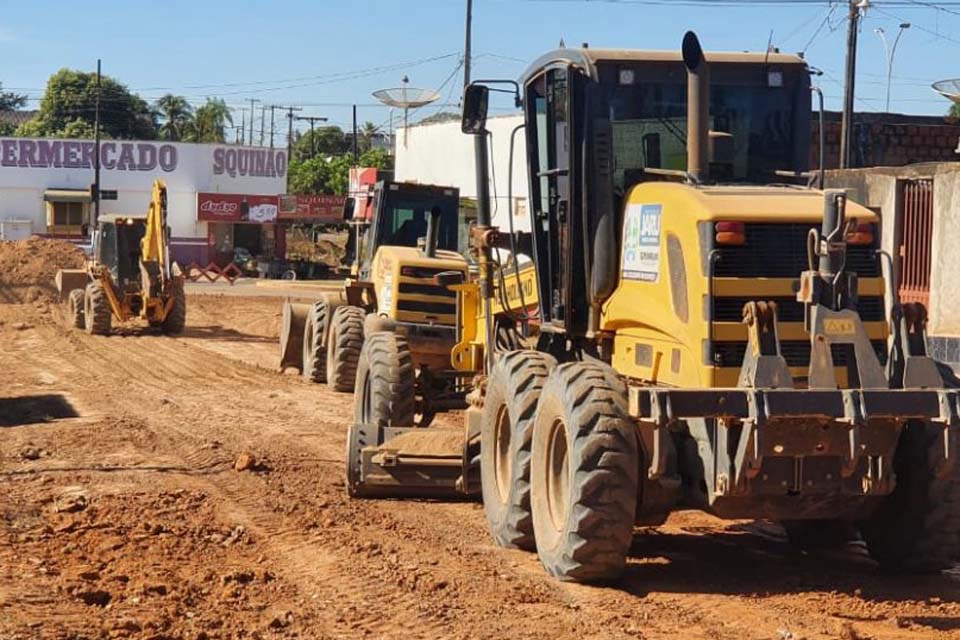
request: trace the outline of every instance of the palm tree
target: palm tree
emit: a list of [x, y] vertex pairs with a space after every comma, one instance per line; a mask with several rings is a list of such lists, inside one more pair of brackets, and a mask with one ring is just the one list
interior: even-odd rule
[[230, 109], [222, 99], [215, 99], [207, 98], [207, 102], [194, 112], [193, 125], [186, 139], [193, 142], [206, 143], [225, 143], [225, 128], [233, 124], [232, 115]]
[[176, 141], [183, 140], [191, 125], [193, 117], [193, 108], [184, 97], [171, 94], [166, 94], [156, 101], [157, 110], [164, 121], [160, 128], [160, 137], [165, 140]]
[[379, 132], [379, 127], [368, 121], [361, 126], [359, 133], [359, 146], [362, 151], [366, 151], [372, 148], [375, 137]]

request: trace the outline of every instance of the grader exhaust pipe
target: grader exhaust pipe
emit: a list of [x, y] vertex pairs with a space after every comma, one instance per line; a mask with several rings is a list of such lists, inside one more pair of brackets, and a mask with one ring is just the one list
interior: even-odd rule
[[684, 36], [682, 44], [682, 57], [687, 70], [688, 79], [687, 88], [687, 172], [698, 182], [702, 182], [709, 178], [709, 137], [710, 85], [709, 66], [705, 58], [698, 38], [694, 32], [688, 31]]

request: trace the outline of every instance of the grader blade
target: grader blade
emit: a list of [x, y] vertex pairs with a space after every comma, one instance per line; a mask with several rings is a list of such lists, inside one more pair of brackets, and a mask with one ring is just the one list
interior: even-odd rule
[[281, 373], [288, 368], [294, 368], [300, 371], [302, 367], [302, 350], [304, 327], [311, 305], [306, 303], [295, 303], [288, 300], [283, 304], [280, 334], [280, 362], [279, 366]]
[[370, 498], [413, 498], [454, 499], [467, 497], [464, 488], [464, 438], [462, 430], [438, 428], [378, 428], [371, 425], [355, 424], [350, 427], [348, 435], [348, 488], [352, 496]]

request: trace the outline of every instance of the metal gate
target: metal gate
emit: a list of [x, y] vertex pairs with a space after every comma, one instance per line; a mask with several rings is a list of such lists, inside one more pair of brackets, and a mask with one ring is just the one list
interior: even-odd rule
[[898, 251], [899, 259], [899, 297], [903, 303], [919, 302], [929, 307], [932, 238], [933, 230], [933, 179], [928, 179], [905, 180], [900, 182], [900, 196], [901, 208]]

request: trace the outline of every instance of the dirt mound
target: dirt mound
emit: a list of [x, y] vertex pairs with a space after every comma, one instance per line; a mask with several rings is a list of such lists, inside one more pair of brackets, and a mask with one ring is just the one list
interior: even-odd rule
[[81, 268], [84, 264], [85, 256], [77, 246], [64, 241], [33, 237], [25, 240], [15, 241], [0, 241], [0, 303], [32, 302], [43, 299], [52, 300], [56, 298], [56, 289], [53, 277], [59, 269]]

